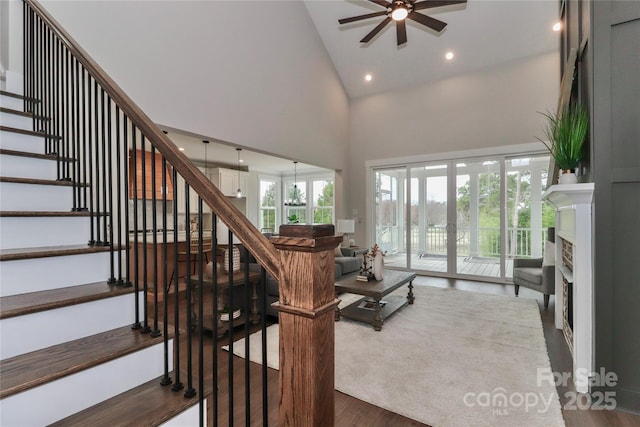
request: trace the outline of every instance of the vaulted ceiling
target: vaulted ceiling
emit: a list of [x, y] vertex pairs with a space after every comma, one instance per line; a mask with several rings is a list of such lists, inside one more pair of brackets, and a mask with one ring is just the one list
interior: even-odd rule
[[[558, 19], [559, 3], [552, 0], [470, 0], [464, 4], [427, 9], [420, 12], [447, 23], [447, 27], [439, 34], [413, 21], [407, 20], [407, 43], [397, 47], [395, 24], [391, 22], [366, 45], [359, 41], [385, 18], [379, 17], [348, 24], [340, 25], [337, 19], [382, 11], [382, 7], [369, 1], [357, 0], [305, 0], [305, 5], [313, 23], [329, 54], [348, 96], [352, 99], [429, 83], [444, 78], [499, 66], [504, 63], [558, 50], [560, 35], [551, 29]], [[292, 161], [244, 150], [241, 155], [252, 168], [279, 174], [292, 172]], [[169, 133], [178, 145], [185, 146], [189, 158], [204, 159], [204, 151], [201, 137]], [[231, 165], [237, 163], [237, 153], [234, 146], [219, 145], [216, 151], [217, 161]], [[319, 169], [300, 162], [298, 172], [313, 172]], [[450, 51], [454, 53], [454, 59], [448, 62], [444, 55]], [[365, 81], [364, 77], [368, 72], [373, 76], [370, 82]]]
[[[315, 26], [336, 68], [338, 74], [351, 99], [410, 86], [423, 84], [450, 76], [471, 72], [503, 63], [557, 50], [559, 45], [559, 33], [553, 32], [552, 27], [559, 17], [559, 2], [550, 0], [470, 0], [465, 4], [446, 6], [419, 11], [448, 24], [440, 34], [420, 24], [407, 20], [407, 43], [397, 47], [395, 24], [391, 22], [367, 44], [358, 42], [385, 18], [378, 17], [347, 24], [339, 25], [338, 19], [386, 10], [379, 5], [369, 1], [337, 0], [306, 0], [305, 4]], [[445, 60], [445, 54], [450, 51], [456, 56], [450, 61]], [[371, 72], [372, 80], [366, 83], [364, 75]]]

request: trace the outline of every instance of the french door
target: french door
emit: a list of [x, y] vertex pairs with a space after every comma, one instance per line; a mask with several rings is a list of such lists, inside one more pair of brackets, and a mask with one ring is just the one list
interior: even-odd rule
[[390, 168], [373, 168], [375, 218], [371, 238], [387, 252], [384, 265], [450, 277], [466, 277], [497, 281], [504, 281], [511, 277], [513, 257], [540, 257], [547, 226], [552, 225], [552, 216], [543, 214], [547, 208], [541, 201], [542, 190], [546, 185], [548, 156], [522, 156], [511, 158], [465, 159], [409, 165]]

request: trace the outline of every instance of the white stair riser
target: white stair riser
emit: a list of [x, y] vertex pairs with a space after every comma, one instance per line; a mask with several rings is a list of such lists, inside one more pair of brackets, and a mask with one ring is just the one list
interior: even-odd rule
[[[38, 258], [10, 261], [4, 261], [0, 263], [0, 297], [6, 296], [69, 287], [89, 283], [101, 282], [110, 278], [110, 256], [108, 252]], [[115, 257], [115, 271], [117, 271], [118, 257]]]
[[24, 111], [24, 101], [21, 99], [16, 98], [5, 95], [0, 95], [0, 106], [7, 108], [16, 110], [20, 111]]
[[10, 150], [41, 154], [45, 154], [45, 138], [37, 136], [22, 134], [1, 130], [0, 133], [0, 148]]
[[0, 217], [0, 249], [23, 248], [30, 248], [48, 246], [87, 244], [90, 239], [90, 217]]
[[[83, 371], [6, 398], [0, 401], [0, 426], [36, 426], [47, 425], [128, 390], [141, 384], [163, 375], [163, 345], [159, 344], [119, 358]], [[169, 350], [170, 360], [173, 352], [173, 343], [171, 340]]]
[[[131, 325], [135, 322], [135, 302], [134, 293], [115, 297], [92, 301], [81, 304], [15, 317], [0, 320], [1, 336], [0, 359], [5, 359], [58, 344], [100, 333], [119, 327]], [[139, 310], [143, 309], [143, 299], [140, 291]]]
[[27, 130], [33, 130], [33, 119], [25, 116], [4, 112], [0, 112], [0, 125], [15, 128]]
[[[199, 425], [199, 405], [194, 401], [194, 405], [179, 414], [168, 421], [160, 425], [160, 427], [174, 427], [195, 426]], [[204, 398], [204, 412], [206, 415], [208, 401]], [[207, 426], [207, 420], [205, 419], [204, 425]]]
[[57, 179], [57, 166], [55, 161], [51, 160], [11, 155], [0, 155], [0, 168], [2, 176], [7, 177], [42, 179], [53, 180]]
[[6, 182], [0, 182], [0, 205], [4, 211], [58, 211], [69, 212], [73, 205], [73, 188], [69, 186], [29, 184]]

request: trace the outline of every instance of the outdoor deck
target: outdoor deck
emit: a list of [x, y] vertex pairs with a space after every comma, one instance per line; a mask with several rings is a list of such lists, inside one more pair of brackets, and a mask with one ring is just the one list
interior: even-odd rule
[[[500, 268], [499, 259], [495, 258], [480, 258], [457, 257], [457, 274], [480, 276], [485, 277], [500, 277]], [[411, 269], [419, 271], [447, 272], [447, 259], [443, 256], [425, 256], [411, 255]], [[386, 267], [406, 267], [406, 253], [398, 253], [391, 255], [387, 255], [384, 262]], [[513, 274], [513, 259], [506, 259], [506, 277], [511, 278]]]

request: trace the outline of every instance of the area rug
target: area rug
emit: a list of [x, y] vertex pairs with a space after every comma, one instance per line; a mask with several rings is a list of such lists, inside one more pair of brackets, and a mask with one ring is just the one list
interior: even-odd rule
[[[551, 372], [538, 306], [533, 300], [422, 286], [414, 287], [415, 305], [405, 307], [385, 321], [381, 332], [376, 332], [370, 325], [345, 319], [335, 323], [335, 389], [372, 404], [432, 426], [564, 426], [559, 399], [554, 384], [547, 380]], [[268, 327], [268, 366], [278, 370], [278, 324]], [[250, 336], [251, 361], [261, 362], [260, 331]], [[244, 356], [244, 338], [234, 346], [234, 354]], [[353, 295], [343, 295], [343, 304], [354, 299]]]

